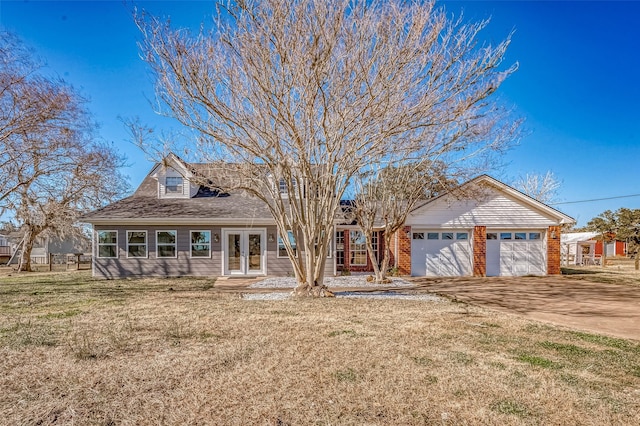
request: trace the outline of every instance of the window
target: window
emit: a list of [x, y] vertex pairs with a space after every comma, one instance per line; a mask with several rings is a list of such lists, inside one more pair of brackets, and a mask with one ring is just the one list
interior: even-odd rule
[[517, 232], [513, 235], [515, 235], [515, 240], [526, 240], [526, 232]]
[[445, 240], [453, 240], [453, 233], [451, 232], [443, 232], [442, 235], [442, 239]]
[[[284, 242], [280, 234], [278, 232], [278, 246], [277, 257], [284, 258], [288, 257], [285, 247]], [[295, 255], [297, 256], [297, 244], [294, 236], [293, 231], [289, 230], [287, 233], [288, 239], [291, 245]]]
[[176, 248], [176, 244], [177, 238], [176, 239], [177, 231], [156, 231], [156, 257], [176, 257], [178, 253]]
[[[378, 241], [379, 233], [378, 231], [374, 231], [372, 234], [372, 245], [373, 251], [377, 256], [378, 251]], [[380, 258], [379, 257], [379, 256], [376, 257]]]
[[486, 235], [486, 239], [489, 240], [497, 240], [497, 233], [487, 233]]
[[[278, 189], [280, 194], [284, 195], [288, 195], [288, 188], [287, 181], [283, 178], [281, 178], [278, 183]], [[297, 182], [296, 178], [292, 178], [291, 180], [292, 184], [292, 189], [291, 194], [295, 194], [297, 190]]]
[[540, 240], [541, 238], [541, 233], [537, 232], [532, 232], [534, 233], [529, 233], [529, 240]]
[[193, 258], [200, 258], [198, 257], [209, 258], [211, 255], [211, 231], [190, 231], [191, 239], [190, 256]]
[[173, 258], [177, 257], [176, 241], [177, 231], [156, 231], [156, 257], [173, 257]]
[[468, 240], [468, 233], [466, 232], [459, 232], [457, 233], [456, 234], [456, 239], [459, 240]]
[[340, 231], [336, 231], [335, 239], [336, 243], [336, 264], [339, 265], [344, 265], [345, 254], [344, 249], [344, 232], [345, 231], [341, 230]]
[[424, 233], [422, 232], [414, 232], [413, 235], [413, 239], [416, 240], [424, 240]]
[[349, 246], [350, 256], [350, 265], [357, 266], [365, 266], [367, 263], [367, 256], [365, 235], [360, 231], [351, 230], [350, 233], [350, 242]]
[[117, 258], [117, 231], [97, 231], [98, 245], [98, 258]]
[[500, 233], [500, 239], [503, 240], [511, 240], [512, 238], [512, 234], [510, 233]]
[[165, 194], [183, 194], [183, 177], [166, 177], [165, 186]]
[[[332, 247], [332, 242], [330, 239], [329, 242], [327, 249], [327, 258], [331, 258], [332, 254], [331, 245]], [[314, 247], [317, 252], [318, 250], [318, 244], [317, 239], [314, 244], [315, 247]], [[323, 232], [324, 234], [324, 231]]]
[[439, 233], [435, 232], [431, 232], [427, 233], [427, 239], [430, 240], [438, 240], [439, 238]]
[[127, 231], [127, 257], [147, 257], [147, 231]]

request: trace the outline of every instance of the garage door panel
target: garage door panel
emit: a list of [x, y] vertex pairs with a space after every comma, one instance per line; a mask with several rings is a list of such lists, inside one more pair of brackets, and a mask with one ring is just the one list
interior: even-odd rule
[[[500, 239], [487, 240], [487, 276], [517, 276], [533, 274], [536, 275], [542, 275], [546, 274], [546, 247], [545, 242], [541, 239], [509, 239], [509, 237], [514, 238], [517, 233], [508, 231], [490, 231], [498, 235]], [[533, 233], [517, 232], [518, 237], [524, 234], [526, 238]], [[535, 232], [533, 234], [539, 235], [541, 233]]]
[[466, 232], [467, 239], [446, 239], [442, 239], [442, 234], [454, 235], [454, 238], [458, 238], [458, 233], [450, 231], [414, 231], [414, 234], [419, 234], [438, 233], [438, 239], [412, 239], [412, 275], [417, 276], [452, 276], [471, 275], [471, 252], [470, 241]]

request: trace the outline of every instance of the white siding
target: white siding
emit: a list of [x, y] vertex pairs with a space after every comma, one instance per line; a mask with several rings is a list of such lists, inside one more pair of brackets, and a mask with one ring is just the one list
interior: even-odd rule
[[505, 195], [496, 190], [494, 193], [486, 194], [479, 200], [459, 200], [452, 196], [444, 196], [420, 208], [412, 213], [407, 220], [407, 225], [434, 228], [468, 228], [478, 225], [483, 225], [489, 227], [514, 228], [541, 228], [556, 225], [557, 221], [537, 210]]
[[[159, 172], [157, 176], [158, 180], [158, 194], [159, 198], [190, 198], [196, 194], [198, 189], [198, 185], [192, 185], [187, 177], [172, 168], [168, 168]], [[166, 181], [167, 177], [182, 177], [182, 189], [181, 193], [166, 193]]]

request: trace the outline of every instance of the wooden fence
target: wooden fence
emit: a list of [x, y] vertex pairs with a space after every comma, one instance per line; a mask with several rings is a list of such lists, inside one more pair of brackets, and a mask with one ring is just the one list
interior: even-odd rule
[[76, 270], [91, 269], [92, 259], [91, 255], [86, 255], [77, 253], [69, 254], [50, 253], [48, 261], [49, 271]]

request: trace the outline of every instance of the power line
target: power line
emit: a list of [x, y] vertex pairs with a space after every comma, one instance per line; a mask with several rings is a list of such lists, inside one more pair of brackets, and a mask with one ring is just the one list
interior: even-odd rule
[[575, 201], [561, 202], [551, 203], [547, 203], [550, 205], [571, 204], [582, 203], [600, 201], [608, 200], [625, 198], [636, 197], [640, 196], [640, 194], [633, 194], [631, 195], [627, 195], [610, 197], [593, 199]]

